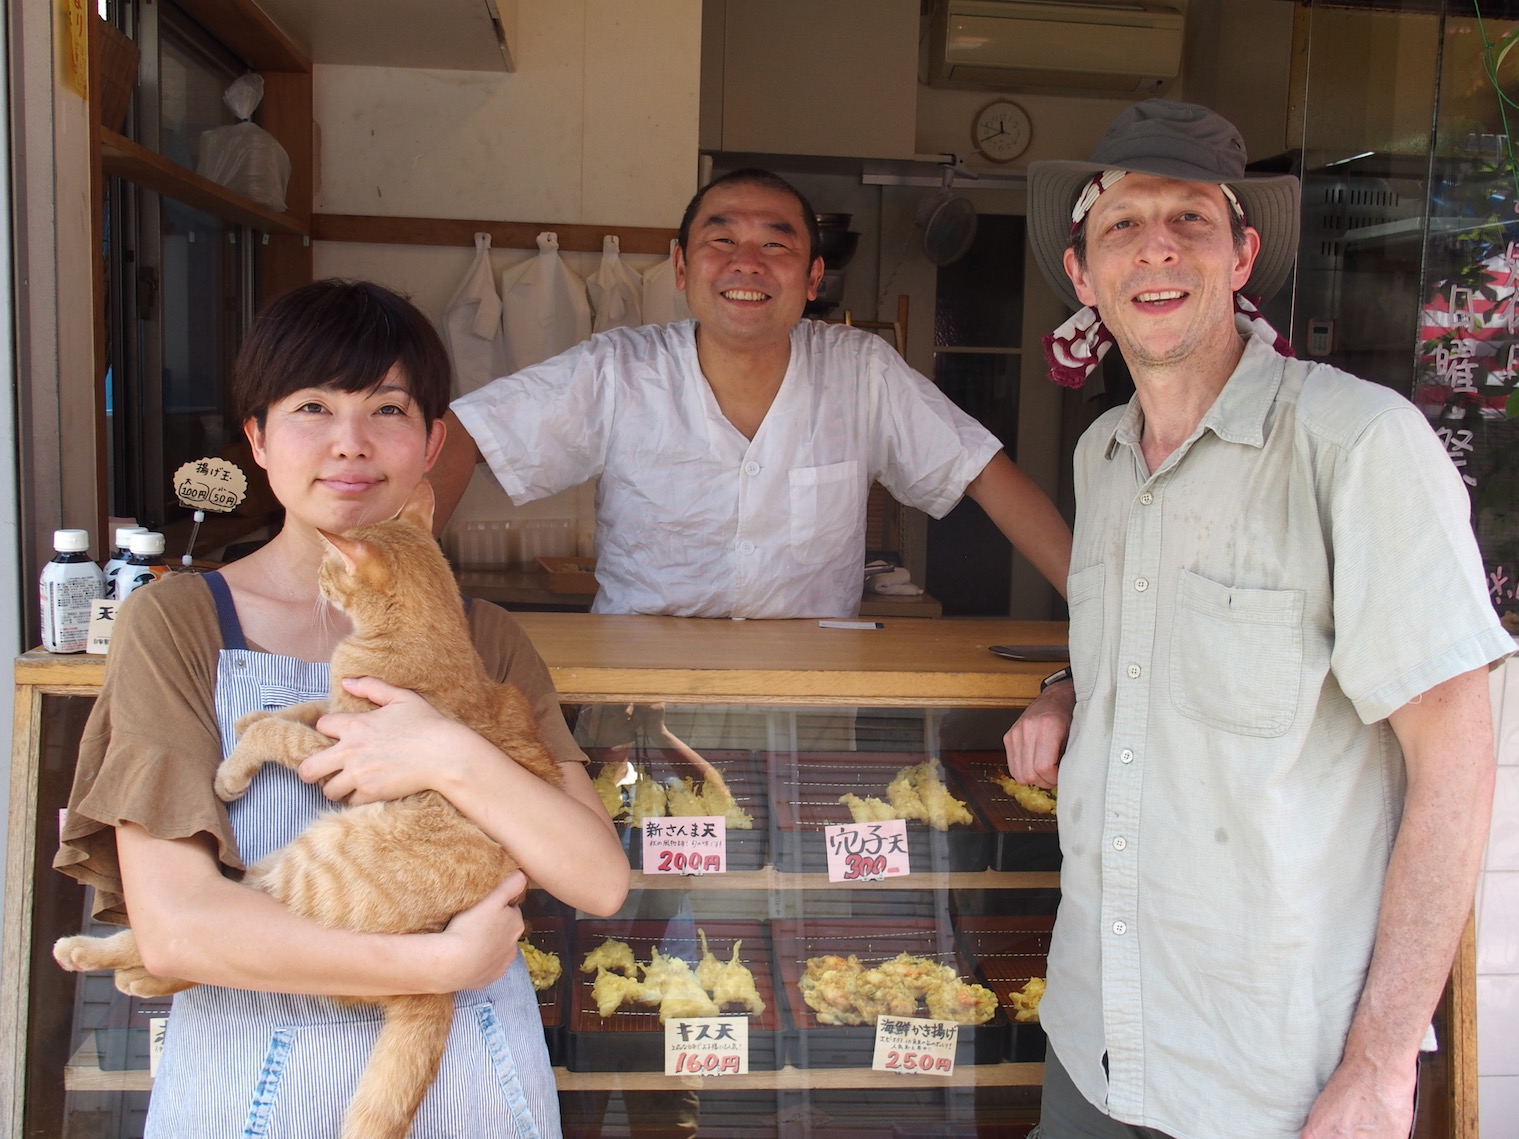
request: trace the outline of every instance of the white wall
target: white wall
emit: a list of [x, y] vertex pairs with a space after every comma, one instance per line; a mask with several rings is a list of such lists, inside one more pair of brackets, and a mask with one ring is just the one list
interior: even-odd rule
[[[317, 65], [313, 77], [318, 140], [317, 212], [605, 225], [674, 228], [696, 185], [701, 15], [700, 0], [643, 0], [635, 6], [613, 0], [519, 0], [517, 70], [510, 74]], [[314, 251], [315, 273], [375, 279], [406, 292], [436, 322], [474, 258], [474, 249], [317, 242]], [[589, 498], [573, 492], [518, 510], [481, 474], [455, 518], [575, 517], [577, 531], [589, 527]], [[599, 254], [565, 254], [568, 265], [582, 276], [593, 274]], [[532, 255], [529, 251], [501, 250], [492, 255], [497, 271]], [[640, 272], [660, 259], [628, 255]]]
[[1484, 1139], [1511, 1139], [1519, 1134], [1519, 664], [1512, 659], [1491, 674], [1499, 762], [1491, 833], [1477, 895], [1477, 962], [1479, 1125]]

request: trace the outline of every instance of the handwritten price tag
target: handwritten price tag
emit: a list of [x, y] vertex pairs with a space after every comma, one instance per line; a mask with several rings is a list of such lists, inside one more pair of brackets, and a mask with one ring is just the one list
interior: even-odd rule
[[726, 818], [722, 816], [692, 816], [672, 818], [650, 818], [644, 820], [642, 869], [645, 874], [682, 874], [686, 875], [719, 874], [726, 872]]
[[673, 1018], [665, 1022], [665, 1075], [740, 1076], [748, 1072], [748, 1018], [743, 1015], [693, 1018]]
[[882, 880], [889, 877], [904, 877], [910, 874], [909, 854], [905, 819], [879, 822], [835, 824], [825, 828], [829, 881], [834, 882], [853, 882]]
[[221, 458], [204, 458], [182, 464], [174, 473], [173, 486], [177, 498], [186, 508], [225, 513], [234, 509], [243, 501], [247, 491], [247, 480], [243, 471], [233, 463]]
[[877, 1020], [874, 1053], [872, 1067], [876, 1070], [907, 1074], [952, 1075], [958, 1043], [959, 1025], [950, 1021], [895, 1017], [882, 1015]]

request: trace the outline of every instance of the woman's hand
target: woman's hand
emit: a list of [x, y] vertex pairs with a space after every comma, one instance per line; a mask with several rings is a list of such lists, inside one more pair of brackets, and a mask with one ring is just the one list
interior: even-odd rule
[[502, 976], [517, 954], [517, 943], [524, 933], [524, 922], [517, 905], [526, 889], [527, 877], [519, 870], [507, 876], [500, 885], [474, 906], [456, 915], [441, 933], [435, 934], [441, 954], [439, 982], [449, 984], [448, 991], [484, 988]]
[[376, 709], [360, 713], [331, 713], [316, 721], [316, 730], [338, 742], [304, 761], [297, 770], [307, 783], [327, 778], [323, 791], [328, 799], [356, 805], [392, 800], [440, 786], [440, 772], [469, 752], [471, 740], [481, 742], [479, 737], [457, 722], [442, 715], [418, 694], [371, 677], [344, 680], [345, 691], [375, 703]]

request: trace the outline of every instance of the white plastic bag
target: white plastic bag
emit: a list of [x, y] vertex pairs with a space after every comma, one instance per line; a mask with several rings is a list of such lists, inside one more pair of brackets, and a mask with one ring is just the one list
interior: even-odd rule
[[620, 241], [615, 235], [606, 235], [603, 240], [603, 255], [597, 271], [586, 283], [593, 314], [593, 332], [599, 332], [618, 327], [635, 327], [641, 324], [642, 279], [620, 258]]
[[290, 159], [283, 147], [263, 129], [248, 121], [261, 100], [265, 88], [262, 76], [251, 72], [233, 81], [224, 94], [224, 100], [242, 122], [208, 130], [200, 135], [197, 174], [278, 212], [286, 210], [285, 194], [290, 172]]
[[502, 302], [498, 294], [490, 258], [491, 235], [482, 232], [474, 235], [476, 254], [473, 263], [444, 312], [444, 334], [453, 366], [455, 397], [467, 394], [509, 371], [502, 321]]
[[568, 349], [591, 335], [592, 320], [584, 282], [561, 261], [556, 233], [548, 232], [537, 235], [538, 256], [501, 274], [502, 321], [507, 357], [508, 372], [520, 370]]
[[644, 323], [668, 323], [690, 318], [692, 314], [686, 301], [685, 293], [675, 287], [673, 258], [677, 242], [672, 239], [670, 257], [647, 271], [643, 276], [643, 296], [642, 313]]

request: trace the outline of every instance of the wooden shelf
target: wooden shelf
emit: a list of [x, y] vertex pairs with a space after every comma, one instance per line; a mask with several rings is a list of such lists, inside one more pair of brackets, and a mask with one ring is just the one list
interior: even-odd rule
[[227, 189], [119, 134], [101, 128], [101, 154], [103, 171], [108, 175], [118, 177], [228, 221], [271, 234], [304, 236], [308, 231], [295, 216], [274, 211]]
[[979, 889], [984, 890], [1059, 889], [1061, 874], [1057, 871], [948, 871], [913, 873], [906, 877], [874, 882], [831, 883], [826, 873], [785, 872], [766, 866], [760, 870], [732, 871], [718, 875], [685, 876], [681, 875], [632, 873], [632, 890], [661, 891], [764, 891], [771, 892], [833, 889], [907, 891]]
[[678, 231], [672, 228], [528, 222], [326, 214], [312, 215], [312, 236], [315, 240], [389, 244], [472, 247], [475, 232], [490, 233], [493, 248], [535, 249], [537, 235], [548, 230], [557, 234], [560, 251], [601, 253], [605, 235], [617, 235], [621, 253], [667, 255]]
[[[910, 1086], [910, 1076], [867, 1069], [833, 1068], [798, 1069], [788, 1065], [774, 1071], [754, 1071], [742, 1076], [710, 1077], [667, 1076], [660, 1072], [573, 1072], [561, 1067], [553, 1069], [559, 1091], [626, 1090], [666, 1090], [679, 1087], [701, 1088], [705, 1090], [817, 1090], [870, 1088], [899, 1089]], [[101, 1070], [93, 1033], [87, 1035], [64, 1069], [64, 1086], [68, 1092], [149, 1092], [154, 1078], [145, 1069]], [[1043, 1077], [1043, 1063], [1000, 1062], [995, 1064], [961, 1065], [950, 1076], [919, 1077], [926, 1088], [949, 1087], [1016, 1087], [1041, 1085]]]
[[[569, 613], [521, 613], [514, 615], [545, 660], [563, 703], [699, 703], [789, 706], [1012, 708], [1026, 706], [1038, 693], [1039, 681], [1060, 662], [1015, 662], [995, 656], [987, 647], [993, 644], [1064, 644], [1068, 629], [1064, 623], [981, 619], [886, 619], [879, 630], [822, 629], [816, 621], [740, 621]], [[15, 659], [15, 681], [49, 690], [98, 686], [104, 675], [104, 657], [57, 656], [34, 649]]]

